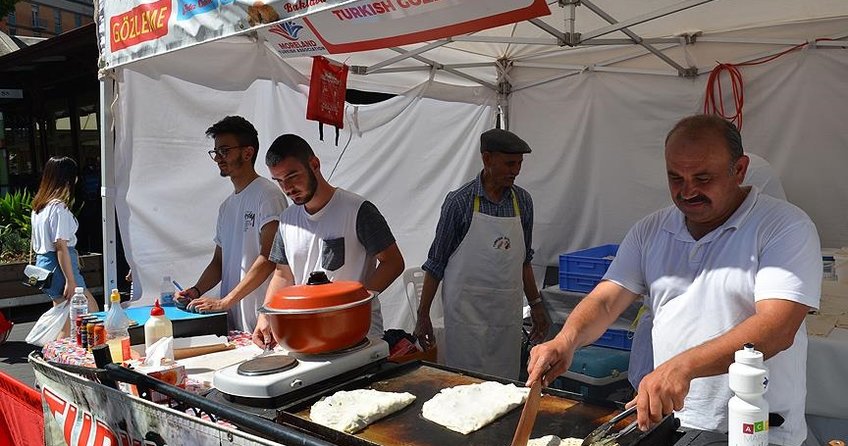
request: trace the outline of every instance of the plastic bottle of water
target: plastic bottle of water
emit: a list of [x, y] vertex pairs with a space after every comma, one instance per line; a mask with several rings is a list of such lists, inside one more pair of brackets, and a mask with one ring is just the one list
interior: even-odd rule
[[74, 340], [76, 338], [77, 330], [76, 322], [77, 318], [88, 313], [89, 313], [87, 298], [85, 296], [83, 287], [76, 287], [73, 295], [70, 301], [69, 310], [71, 336]]
[[163, 306], [174, 306], [174, 300], [175, 288], [170, 276], [164, 276], [161, 284], [160, 293], [159, 303]]
[[768, 446], [768, 422], [769, 406], [763, 395], [768, 387], [768, 371], [763, 362], [763, 354], [755, 350], [753, 344], [744, 344], [743, 349], [735, 352], [735, 362], [729, 367], [729, 387], [735, 394], [728, 402], [728, 446]]
[[111, 304], [105, 319], [106, 342], [109, 347], [113, 362], [120, 363], [125, 360], [130, 358], [130, 339], [128, 331], [130, 320], [121, 306], [120, 301], [120, 296], [117, 289], [113, 289], [110, 298]]

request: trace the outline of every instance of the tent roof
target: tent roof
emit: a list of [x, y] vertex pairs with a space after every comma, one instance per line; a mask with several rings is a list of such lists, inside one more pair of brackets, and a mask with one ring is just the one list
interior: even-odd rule
[[[848, 35], [848, 2], [840, 0], [814, 0], [802, 2], [785, 0], [646, 0], [635, 2], [612, 0], [561, 0], [548, 2], [552, 15], [452, 38], [401, 47], [329, 56], [356, 67], [348, 83], [357, 88], [398, 93], [427, 79], [434, 70], [439, 81], [460, 85], [483, 85], [496, 90], [499, 80], [510, 80], [514, 90], [587, 70], [616, 71], [674, 76], [704, 74], [717, 62], [742, 62], [820, 38], [845, 39]], [[309, 58], [294, 58], [285, 60], [303, 74], [308, 74], [311, 64]], [[522, 67], [521, 84], [502, 75]], [[819, 42], [819, 45], [846, 46], [848, 42]], [[411, 57], [401, 58], [408, 52], [416, 53]]]

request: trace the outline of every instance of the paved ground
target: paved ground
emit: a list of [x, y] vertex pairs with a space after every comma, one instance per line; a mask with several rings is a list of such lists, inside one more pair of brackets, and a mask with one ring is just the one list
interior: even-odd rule
[[15, 324], [7, 341], [0, 346], [0, 370], [28, 385], [33, 386], [35, 379], [33, 371], [27, 360], [29, 353], [40, 348], [35, 346], [27, 344], [24, 340], [39, 316], [50, 307], [50, 303], [17, 308], [5, 312], [6, 316]]

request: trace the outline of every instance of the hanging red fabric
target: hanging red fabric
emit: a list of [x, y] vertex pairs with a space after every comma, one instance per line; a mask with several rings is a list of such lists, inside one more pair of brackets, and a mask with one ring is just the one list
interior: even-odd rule
[[349, 67], [317, 55], [313, 60], [306, 118], [310, 120], [319, 121], [319, 135], [323, 141], [323, 124], [333, 125], [336, 129], [336, 144], [338, 146], [339, 130], [344, 128], [344, 109], [346, 93], [346, 84]]

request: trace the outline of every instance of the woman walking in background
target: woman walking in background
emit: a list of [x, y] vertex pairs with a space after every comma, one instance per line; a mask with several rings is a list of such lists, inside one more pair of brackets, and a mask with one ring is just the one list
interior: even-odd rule
[[[36, 256], [36, 265], [54, 272], [51, 287], [42, 289], [52, 300], [55, 307], [73, 296], [75, 287], [87, 287], [80, 272], [78, 254], [76, 250], [78, 222], [70, 210], [72, 204], [78, 169], [75, 161], [68, 157], [52, 157], [46, 163], [38, 191], [32, 201], [32, 246]], [[86, 288], [85, 293], [90, 311], [97, 311], [97, 305], [91, 293]], [[59, 337], [67, 336], [68, 331], [66, 325]]]

